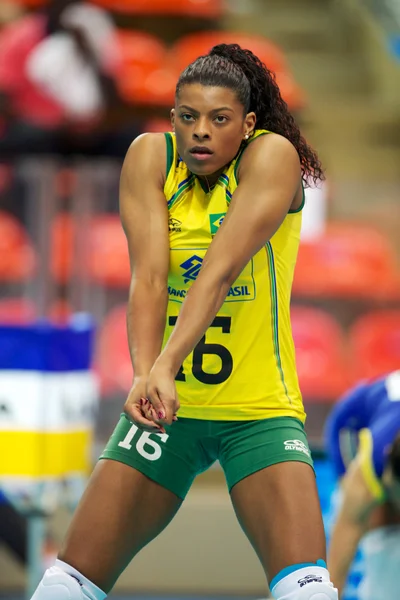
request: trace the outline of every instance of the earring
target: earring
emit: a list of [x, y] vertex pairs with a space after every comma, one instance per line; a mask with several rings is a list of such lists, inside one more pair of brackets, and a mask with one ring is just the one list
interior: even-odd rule
[[245, 134], [245, 139], [248, 140], [249, 138], [249, 134]]

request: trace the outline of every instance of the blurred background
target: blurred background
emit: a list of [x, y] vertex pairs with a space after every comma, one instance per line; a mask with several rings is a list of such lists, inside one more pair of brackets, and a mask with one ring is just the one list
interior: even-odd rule
[[[187, 64], [219, 42], [236, 42], [253, 50], [275, 74], [283, 96], [326, 168], [326, 182], [307, 192], [301, 245], [293, 289], [292, 315], [299, 376], [308, 415], [307, 430], [315, 455], [320, 495], [328, 536], [336, 484], [322, 444], [325, 418], [342, 393], [360, 379], [378, 376], [400, 367], [400, 75], [400, 8], [395, 0], [53, 0], [0, 0], [0, 439], [0, 489], [23, 514], [29, 529], [17, 523], [10, 537], [27, 536], [25, 556], [0, 543], [0, 599], [21, 598], [41, 568], [53, 558], [85, 479], [116, 423], [132, 379], [125, 327], [125, 307], [130, 276], [126, 243], [118, 218], [118, 181], [122, 160], [132, 140], [143, 131], [167, 131], [177, 75]], [[124, 573], [115, 589], [116, 596], [266, 597], [263, 571], [235, 521], [221, 469], [217, 466], [199, 478], [175, 521]], [[364, 562], [359, 553], [349, 578], [346, 600], [356, 600]], [[0, 528], [12, 520], [2, 512]], [[55, 430], [65, 437], [54, 442]]]

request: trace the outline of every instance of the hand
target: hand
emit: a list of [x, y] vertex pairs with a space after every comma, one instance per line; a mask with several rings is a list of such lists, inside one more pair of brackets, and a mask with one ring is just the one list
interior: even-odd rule
[[133, 385], [129, 393], [124, 406], [124, 411], [130, 420], [139, 425], [141, 429], [152, 432], [154, 431], [164, 433], [165, 431], [163, 427], [157, 422], [157, 417], [155, 412], [148, 400], [146, 396], [147, 381], [147, 377], [135, 377]]
[[158, 359], [151, 370], [147, 382], [147, 397], [150, 402], [152, 407], [156, 414], [156, 419], [159, 424], [170, 424], [178, 419], [176, 415], [180, 407], [174, 377], [176, 376], [166, 363], [163, 363], [162, 359]]

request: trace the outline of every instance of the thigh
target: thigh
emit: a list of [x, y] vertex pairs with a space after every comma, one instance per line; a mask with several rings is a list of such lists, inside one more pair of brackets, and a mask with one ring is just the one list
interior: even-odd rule
[[176, 513], [181, 504], [182, 500], [175, 495], [132, 467], [113, 460], [102, 460], [96, 465], [87, 488], [75, 513], [59, 554], [59, 558], [74, 567], [104, 591], [108, 593], [123, 570], [129, 563], [134, 555], [164, 529]]
[[292, 461], [275, 464], [254, 473], [243, 479], [232, 488], [231, 497], [236, 514], [243, 529], [258, 555], [269, 581], [285, 567], [300, 563], [311, 562], [326, 558], [326, 543], [314, 471], [308, 463]]
[[167, 428], [165, 434], [143, 432], [122, 415], [95, 470], [72, 522], [59, 558], [77, 569], [108, 593], [119, 575], [135, 554], [162, 531], [174, 516], [197, 473], [202, 469], [204, 460], [195, 428], [191, 422], [180, 420]]

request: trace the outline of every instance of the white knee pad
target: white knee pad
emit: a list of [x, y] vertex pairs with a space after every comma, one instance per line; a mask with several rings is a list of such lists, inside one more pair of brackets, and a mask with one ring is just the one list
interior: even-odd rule
[[328, 570], [322, 567], [321, 566], [301, 568], [291, 573], [276, 584], [272, 589], [273, 597], [277, 600], [338, 600], [338, 592], [330, 580]]
[[35, 592], [31, 600], [98, 600], [96, 596], [82, 586], [76, 578], [68, 574], [56, 565], [45, 571], [43, 578]]

